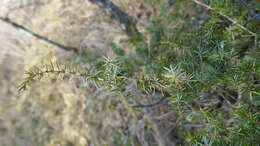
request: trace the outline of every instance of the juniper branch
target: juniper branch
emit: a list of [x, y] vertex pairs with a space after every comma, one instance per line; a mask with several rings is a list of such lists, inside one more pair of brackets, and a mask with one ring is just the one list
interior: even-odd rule
[[191, 0], [195, 3], [203, 7], [216, 13], [220, 15], [221, 16], [222, 16], [231, 22], [235, 25], [237, 26], [243, 30], [247, 32], [254, 37], [255, 48], [256, 46], [257, 48], [257, 44], [258, 38], [257, 34], [249, 30], [249, 29], [238, 23], [238, 21], [223, 13], [216, 10], [210, 6], [198, 0]]
[[89, 80], [95, 82], [97, 82], [101, 80], [95, 75], [90, 74], [86, 72], [82, 72], [77, 69], [78, 68], [67, 66], [61, 66], [58, 64], [51, 63], [50, 65], [46, 65], [41, 67], [35, 67], [25, 72], [26, 76], [21, 84], [19, 85], [18, 90], [18, 91], [22, 91], [27, 89], [27, 87], [31, 85], [34, 81], [39, 80], [40, 80], [44, 77], [48, 76], [49, 75], [53, 75], [55, 74], [59, 76], [64, 76], [68, 75], [69, 76], [74, 76], [82, 78], [80, 79]]

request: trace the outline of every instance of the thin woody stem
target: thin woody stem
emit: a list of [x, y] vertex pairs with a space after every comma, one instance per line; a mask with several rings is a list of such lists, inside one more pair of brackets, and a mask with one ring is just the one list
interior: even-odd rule
[[225, 14], [224, 14], [221, 12], [215, 10], [215, 9], [208, 5], [198, 0], [192, 0], [192, 1], [201, 6], [218, 14], [222, 16], [231, 22], [235, 25], [236, 25], [240, 28], [244, 30], [250, 34], [250, 35], [254, 36], [254, 42], [256, 48], [257, 46], [257, 38], [258, 40], [257, 34], [251, 31], [242, 25], [238, 23], [238, 21], [230, 17]]

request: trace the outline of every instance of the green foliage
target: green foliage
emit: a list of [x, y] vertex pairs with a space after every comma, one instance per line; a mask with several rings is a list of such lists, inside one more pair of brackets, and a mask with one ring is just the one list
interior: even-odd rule
[[[129, 98], [126, 87], [133, 82], [137, 82], [137, 89], [148, 94], [156, 90], [161, 92], [171, 100], [173, 113], [177, 115], [177, 123], [181, 131], [179, 135], [186, 145], [255, 145], [259, 144], [260, 130], [259, 83], [260, 79], [259, 48], [259, 43], [255, 36], [260, 34], [255, 28], [259, 22], [245, 22], [249, 14], [245, 8], [236, 1], [216, 0], [211, 0], [206, 3], [214, 9], [209, 13], [196, 3], [184, 1], [173, 0], [166, 2], [151, 0], [151, 4], [160, 6], [159, 12], [152, 22], [148, 29], [151, 34], [149, 40], [141, 39], [134, 39], [130, 42], [134, 43], [134, 54], [126, 54], [123, 49], [114, 45], [114, 50], [117, 57], [114, 59], [104, 58], [102, 62], [97, 65], [96, 59], [90, 62], [95, 69], [88, 71], [81, 71], [73, 66], [70, 67], [51, 64], [45, 67], [37, 67], [27, 72], [27, 76], [19, 89], [23, 90], [35, 81], [50, 75], [56, 75], [55, 78], [62, 78], [66, 77], [73, 78], [77, 77], [99, 86], [105, 87], [109, 90], [119, 94], [125, 95], [124, 98]], [[194, 130], [189, 130], [188, 125], [194, 125]], [[236, 20], [234, 24], [229, 18]]]

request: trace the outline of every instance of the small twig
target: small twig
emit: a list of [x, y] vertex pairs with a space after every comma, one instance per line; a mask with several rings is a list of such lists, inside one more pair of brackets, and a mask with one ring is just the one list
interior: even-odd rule
[[253, 36], [254, 36], [255, 40], [254, 38], [255, 47], [257, 47], [257, 38], [258, 40], [257, 34], [251, 31], [242, 25], [240, 24], [234, 19], [226, 15], [221, 12], [217, 11], [210, 6], [198, 0], [192, 0], [192, 1], [201, 6], [218, 14], [222, 16], [231, 22], [235, 25], [236, 25], [242, 29], [246, 31]]
[[229, 106], [234, 107], [230, 101], [222, 94], [220, 96], [227, 102]]
[[171, 112], [169, 112], [158, 116], [147, 118], [150, 120], [158, 120], [165, 119], [173, 115], [173, 113]]

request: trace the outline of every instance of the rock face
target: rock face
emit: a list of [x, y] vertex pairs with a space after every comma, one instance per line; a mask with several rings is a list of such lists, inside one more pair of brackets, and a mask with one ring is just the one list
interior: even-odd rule
[[[155, 140], [152, 140], [146, 141], [146, 121], [137, 123], [133, 113], [129, 111], [119, 97], [102, 89], [85, 88], [81, 89], [70, 82], [62, 82], [54, 80], [46, 82], [43, 81], [22, 93], [17, 93], [17, 87], [24, 75], [24, 71], [35, 65], [43, 64], [47, 64], [51, 61], [57, 61], [65, 63], [75, 55], [74, 53], [54, 46], [26, 32], [0, 20], [0, 132], [0, 145], [13, 146], [13, 145], [26, 146], [47, 145], [45, 146], [68, 145], [77, 145], [81, 146], [90, 145], [120, 145], [117, 141], [127, 142], [131, 138], [138, 137], [142, 145], [150, 145], [156, 140], [162, 141], [160, 125], [153, 124], [152, 129], [157, 132]], [[103, 9], [95, 3], [85, 0], [0, 0], [0, 18], [6, 18], [43, 37], [64, 46], [71, 46], [80, 49], [77, 55], [78, 57], [85, 50], [101, 55], [113, 57], [113, 52], [109, 44], [114, 43], [121, 45], [121, 42], [129, 37], [129, 32], [123, 29], [119, 18], [112, 19], [110, 14], [105, 13], [107, 8]], [[144, 5], [147, 1], [145, 0], [113, 0], [112, 2], [128, 15], [132, 22], [137, 28], [139, 32], [145, 33], [145, 30], [141, 28], [141, 23], [146, 25], [149, 18], [155, 10]], [[143, 115], [140, 111], [139, 116]]]
[[[120, 28], [120, 24], [113, 21], [96, 6], [88, 1], [84, 1], [80, 0], [70, 1], [57, 0], [53, 1], [31, 1], [20, 3], [16, 3], [12, 1], [6, 2], [1, 6], [6, 5], [5, 9], [0, 9], [1, 16], [6, 16], [8, 15], [10, 19], [16, 22], [25, 26], [31, 30], [54, 41], [67, 46], [71, 46], [79, 48], [83, 50], [85, 49], [95, 51], [100, 53], [104, 55], [106, 54], [110, 54], [110, 50], [108, 49], [107, 44], [113, 42], [120, 42], [121, 39], [126, 38], [125, 34]], [[11, 11], [6, 10], [9, 8]], [[16, 4], [17, 6], [12, 5]], [[27, 38], [30, 40], [31, 38]]]

